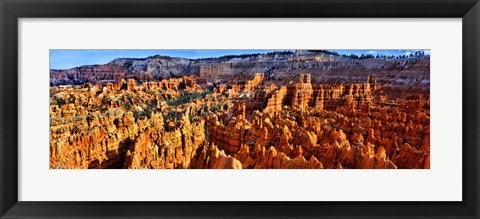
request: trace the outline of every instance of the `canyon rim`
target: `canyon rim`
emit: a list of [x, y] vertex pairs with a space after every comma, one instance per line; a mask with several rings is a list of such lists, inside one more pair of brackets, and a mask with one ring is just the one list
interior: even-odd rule
[[364, 50], [50, 50], [50, 169], [430, 169], [430, 50]]

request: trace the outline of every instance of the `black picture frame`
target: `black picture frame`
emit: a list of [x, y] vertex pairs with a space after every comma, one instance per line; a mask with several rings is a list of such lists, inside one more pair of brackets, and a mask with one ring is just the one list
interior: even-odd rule
[[[0, 116], [0, 151], [1, 161], [0, 214], [2, 218], [107, 218], [188, 218], [192, 217], [213, 218], [223, 217], [230, 218], [298, 218], [302, 217], [321, 218], [447, 218], [479, 218], [479, 169], [479, 99], [480, 7], [478, 0], [302, 0], [247, 0], [243, 1], [233, 0], [141, 0], [98, 1], [90, 0], [0, 0], [1, 38], [0, 49], [1, 53], [0, 96], [1, 111]], [[134, 17], [210, 17], [215, 18], [236, 17], [275, 18], [346, 17], [395, 18], [399, 17], [416, 18], [462, 18], [463, 62], [462, 67], [463, 155], [463, 202], [457, 202], [30, 202], [18, 201], [18, 85], [18, 18], [71, 18], [75, 17], [105, 18]]]

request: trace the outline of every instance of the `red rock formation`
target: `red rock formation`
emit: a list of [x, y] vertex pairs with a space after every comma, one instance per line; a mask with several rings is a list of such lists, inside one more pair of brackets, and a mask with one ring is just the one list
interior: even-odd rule
[[413, 148], [407, 143], [404, 143], [398, 152], [393, 158], [393, 162], [397, 164], [400, 168], [410, 169], [415, 168], [429, 168], [430, 166], [430, 157], [429, 153]]
[[293, 86], [289, 86], [287, 91], [291, 97], [291, 107], [295, 109], [305, 110], [310, 104], [312, 99], [313, 99], [313, 91], [311, 83], [311, 75], [309, 74], [300, 74], [300, 78], [298, 83], [297, 83]]
[[105, 64], [107, 65], [89, 66], [84, 66], [67, 70], [50, 70], [50, 78], [51, 84], [81, 84], [85, 82], [92, 82], [94, 83], [100, 81], [114, 81], [119, 79], [124, 78], [128, 70], [119, 65], [111, 64]]
[[300, 74], [297, 82], [283, 81], [267, 77], [263, 74], [255, 74], [252, 79], [236, 84], [236, 80], [230, 80], [211, 89], [213, 85], [199, 83], [196, 76], [188, 76], [152, 81], [141, 81], [134, 79], [88, 83], [81, 85], [54, 86], [50, 87], [50, 168], [215, 168], [243, 169], [258, 168], [362, 168], [366, 169], [381, 168], [430, 168], [430, 106], [428, 95], [415, 93], [395, 95], [395, 99], [390, 98], [388, 85], [384, 86], [374, 75], [365, 77], [362, 83], [321, 84], [313, 82], [310, 74]]
[[284, 85], [277, 90], [275, 90], [267, 102], [267, 106], [265, 107], [264, 112], [269, 113], [272, 115], [274, 115], [282, 111], [283, 104], [287, 90], [287, 89]]
[[130, 91], [135, 91], [137, 88], [137, 84], [135, 80], [136, 79], [128, 79], [126, 83], [127, 87], [127, 90]]
[[246, 82], [244, 90], [245, 89], [247, 91], [251, 91], [255, 89], [264, 79], [264, 74], [262, 73], [255, 73], [254, 77], [253, 79]]

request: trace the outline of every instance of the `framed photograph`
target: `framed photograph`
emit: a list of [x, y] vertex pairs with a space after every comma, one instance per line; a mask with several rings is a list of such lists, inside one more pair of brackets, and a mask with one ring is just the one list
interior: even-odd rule
[[3, 0], [0, 5], [1, 21], [1, 113], [0, 212], [2, 218], [85, 218], [183, 218], [187, 217], [258, 218], [276, 217], [347, 218], [479, 218], [479, 213], [479, 63], [479, 36], [480, 6], [477, 0], [355, 1], [220, 1], [212, 0], [190, 1], [134, 0], [116, 1], [61, 0], [16, 1]]

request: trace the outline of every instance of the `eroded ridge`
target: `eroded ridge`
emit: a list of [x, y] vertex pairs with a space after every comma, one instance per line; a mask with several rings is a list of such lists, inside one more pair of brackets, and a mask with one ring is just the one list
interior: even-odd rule
[[271, 169], [304, 168], [393, 169], [430, 168], [430, 61], [429, 56], [368, 57], [360, 58], [341, 56], [321, 50], [298, 50], [294, 52], [279, 52], [198, 59], [175, 58], [163, 56], [155, 56], [144, 58], [119, 58], [102, 65], [87, 65], [65, 70], [50, 70], [50, 169], [101, 168], [152, 168], [159, 169], [196, 168]]
[[390, 85], [382, 86], [373, 74], [364, 77], [363, 83], [315, 83], [309, 73], [296, 74], [292, 79], [279, 82], [274, 77], [267, 77], [265, 73], [256, 73], [242, 81], [245, 76], [223, 80], [219, 83], [207, 83], [201, 77], [193, 75], [139, 83], [136, 79], [119, 79], [115, 82], [102, 82], [55, 86], [50, 87], [50, 168], [59, 168], [260, 168], [430, 168], [430, 112], [429, 89], [418, 89], [414, 92], [397, 92], [389, 97], [393, 90], [399, 90], [398, 86]]

